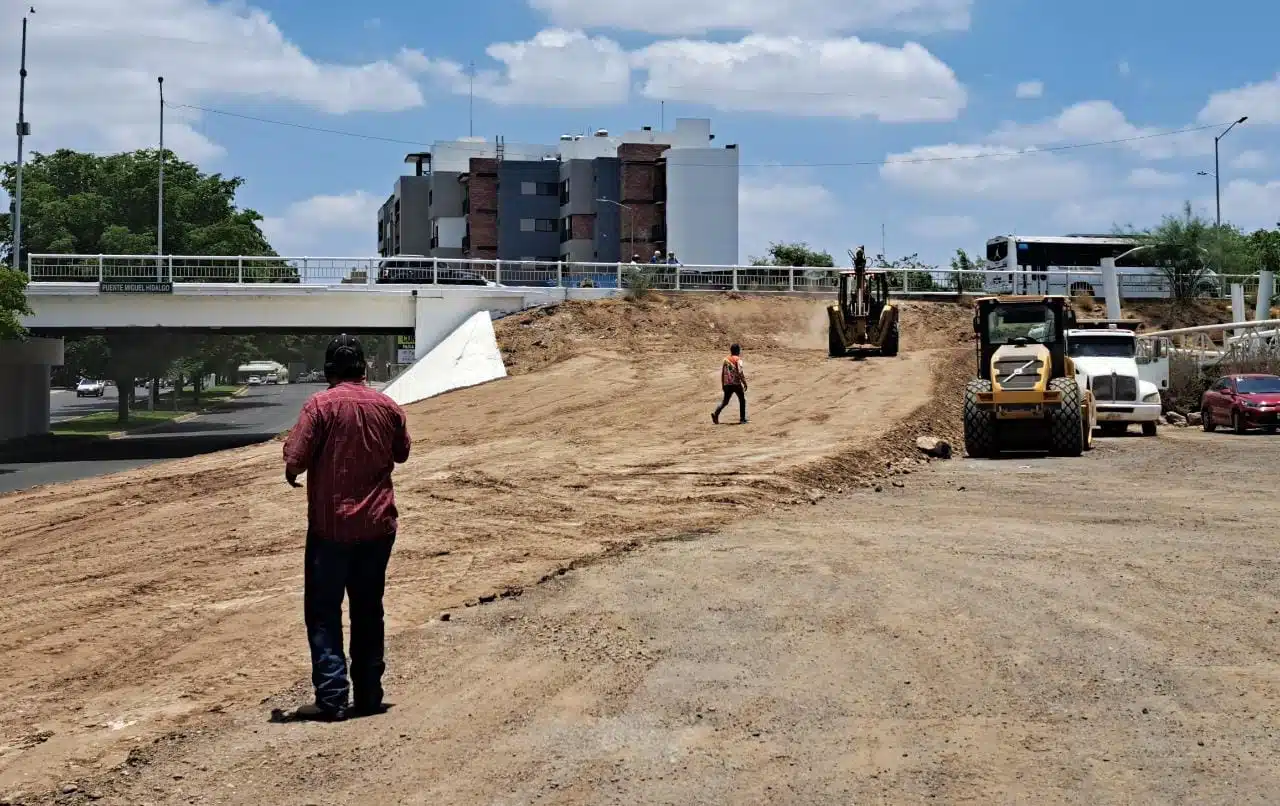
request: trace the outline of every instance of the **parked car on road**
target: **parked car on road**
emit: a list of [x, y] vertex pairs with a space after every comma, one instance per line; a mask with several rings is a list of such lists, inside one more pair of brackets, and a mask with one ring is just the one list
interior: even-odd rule
[[1202, 428], [1210, 433], [1218, 427], [1231, 427], [1236, 434], [1243, 434], [1253, 428], [1264, 428], [1269, 432], [1274, 432], [1280, 423], [1280, 376], [1265, 374], [1244, 374], [1221, 377], [1203, 394], [1201, 406]]
[[81, 379], [77, 385], [76, 390], [77, 397], [103, 397], [105, 390], [105, 384], [101, 381], [97, 380]]
[[249, 377], [247, 382], [249, 386], [257, 386], [262, 384], [262, 378], [258, 376], [254, 375]]

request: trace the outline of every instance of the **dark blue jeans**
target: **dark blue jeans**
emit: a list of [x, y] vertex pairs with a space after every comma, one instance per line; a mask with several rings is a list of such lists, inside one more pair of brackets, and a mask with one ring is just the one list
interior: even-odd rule
[[[304, 611], [312, 662], [312, 676], [317, 706], [330, 711], [347, 708], [349, 689], [354, 689], [354, 705], [358, 708], [375, 708], [382, 703], [383, 692], [381, 682], [385, 670], [383, 599], [387, 566], [396, 535], [374, 540], [346, 543], [323, 539], [309, 533], [305, 547]], [[349, 687], [347, 661], [343, 649], [342, 605], [344, 594], [348, 597], [351, 626]]]

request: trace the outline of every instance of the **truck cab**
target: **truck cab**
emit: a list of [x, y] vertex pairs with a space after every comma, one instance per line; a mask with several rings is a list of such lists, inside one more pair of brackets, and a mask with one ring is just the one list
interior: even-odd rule
[[1098, 423], [1104, 434], [1115, 435], [1123, 434], [1130, 424], [1140, 424], [1144, 436], [1155, 436], [1162, 411], [1160, 388], [1156, 383], [1143, 378], [1138, 359], [1139, 345], [1135, 322], [1110, 322], [1094, 323], [1080, 322], [1081, 326], [1066, 332], [1067, 352], [1075, 366], [1077, 374], [1083, 376], [1096, 401]]

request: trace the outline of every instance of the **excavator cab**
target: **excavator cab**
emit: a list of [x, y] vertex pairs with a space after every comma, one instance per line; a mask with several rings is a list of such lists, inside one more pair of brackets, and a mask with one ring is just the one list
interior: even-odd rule
[[895, 356], [899, 348], [898, 307], [889, 300], [889, 285], [887, 272], [867, 271], [864, 247], [859, 247], [856, 253], [850, 252], [854, 265], [852, 270], [842, 270], [838, 273], [837, 304], [829, 306], [829, 354], [833, 357], [842, 357], [857, 349], [877, 351], [883, 356]]

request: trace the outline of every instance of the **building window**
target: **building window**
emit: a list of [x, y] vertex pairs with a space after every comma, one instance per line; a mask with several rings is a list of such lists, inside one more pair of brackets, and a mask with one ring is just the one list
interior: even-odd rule
[[560, 203], [563, 205], [569, 202], [569, 179], [564, 179], [559, 183]]
[[535, 195], [537, 191], [538, 182], [521, 182], [521, 191], [522, 195]]
[[557, 221], [554, 219], [535, 219], [534, 231], [541, 232], [557, 232]]
[[536, 219], [530, 218], [522, 218], [520, 221], [520, 231], [525, 232], [534, 232]]
[[558, 187], [556, 183], [548, 182], [537, 182], [537, 196], [553, 197], [557, 195], [558, 191]]

